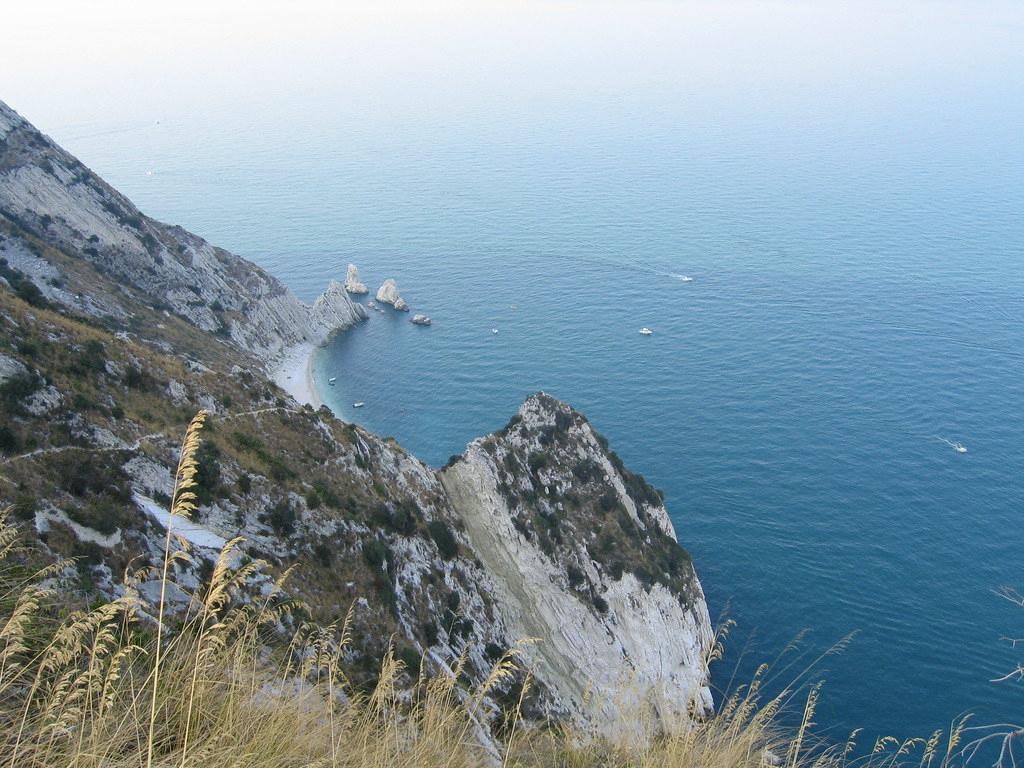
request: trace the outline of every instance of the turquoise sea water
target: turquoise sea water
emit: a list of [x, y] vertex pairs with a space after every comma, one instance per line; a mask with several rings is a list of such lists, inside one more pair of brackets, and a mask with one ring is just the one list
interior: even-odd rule
[[[357, 108], [333, 94], [233, 101], [230, 109], [126, 110], [115, 118], [85, 118], [40, 125], [154, 216], [180, 224], [271, 269], [307, 300], [354, 261], [371, 288], [393, 276], [412, 308], [434, 318], [431, 329], [411, 326], [408, 315], [388, 311], [335, 340], [315, 360], [324, 398], [341, 415], [395, 438], [427, 461], [439, 465], [471, 439], [502, 426], [526, 395], [542, 388], [582, 410], [631, 467], [663, 489], [682, 542], [694, 555], [713, 614], [726, 613], [738, 623], [715, 683], [747, 680], [759, 661], [771, 660], [805, 628], [807, 656], [778, 678], [785, 681], [848, 632], [858, 633], [842, 654], [827, 657], [813, 677], [827, 679], [820, 721], [836, 739], [861, 726], [867, 734], [926, 735], [968, 709], [982, 722], [1024, 718], [1024, 688], [989, 682], [1021, 657], [1001, 637], [1021, 634], [1024, 614], [993, 592], [1004, 585], [1024, 586], [1024, 67], [1019, 58], [979, 55], [977, 67], [939, 68], [907, 82], [865, 75], [770, 97], [750, 89], [714, 102], [654, 81], [625, 98], [613, 90], [452, 115], [423, 99], [406, 110]], [[944, 440], [963, 442], [969, 452], [959, 455]]]

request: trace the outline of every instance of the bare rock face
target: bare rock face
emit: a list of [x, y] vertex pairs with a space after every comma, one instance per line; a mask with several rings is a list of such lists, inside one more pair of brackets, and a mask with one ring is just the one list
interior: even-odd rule
[[368, 293], [368, 289], [364, 282], [360, 281], [357, 267], [353, 264], [348, 264], [344, 288], [348, 293], [356, 295], [364, 295]]
[[403, 311], [409, 311], [408, 305], [401, 297], [395, 280], [389, 278], [381, 285], [376, 294], [376, 299], [378, 302], [392, 305], [396, 310]]
[[28, 369], [19, 361], [9, 356], [0, 354], [0, 384], [4, 384], [10, 379], [28, 374]]
[[667, 722], [712, 709], [706, 657], [713, 643], [713, 630], [702, 590], [688, 554], [680, 547], [659, 493], [626, 469], [582, 415], [544, 393], [530, 397], [504, 430], [471, 443], [461, 458], [439, 473], [450, 502], [464, 524], [471, 548], [492, 579], [503, 620], [512, 636], [540, 639], [530, 650], [537, 677], [547, 688], [551, 707], [581, 726], [614, 738], [640, 733], [644, 719]]
[[329, 329], [328, 332], [349, 327], [352, 323], [352, 316], [357, 315], [365, 318], [365, 310], [359, 305], [352, 302], [346, 290], [339, 282], [332, 280], [329, 284], [327, 290], [314, 301], [310, 312], [314, 327]]

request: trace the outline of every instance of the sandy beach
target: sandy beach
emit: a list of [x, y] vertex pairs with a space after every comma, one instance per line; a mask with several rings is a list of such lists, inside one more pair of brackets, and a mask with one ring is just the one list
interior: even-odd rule
[[318, 410], [322, 403], [318, 396], [313, 378], [312, 364], [316, 346], [310, 343], [304, 343], [290, 348], [283, 354], [272, 370], [271, 377], [277, 385], [286, 391], [300, 403], [311, 405]]

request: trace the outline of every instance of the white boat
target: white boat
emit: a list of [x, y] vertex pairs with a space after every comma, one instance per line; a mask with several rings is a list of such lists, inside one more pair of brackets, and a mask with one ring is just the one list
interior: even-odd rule
[[356, 408], [362, 408], [365, 404], [364, 402], [360, 401], [361, 402], [357, 402], [353, 403], [353, 407]]
[[330, 377], [328, 380], [328, 384], [332, 386], [334, 386], [336, 382], [337, 378], [338, 377]]
[[491, 330], [492, 334], [498, 334], [498, 332], [499, 332], [497, 328], [492, 328]]
[[642, 335], [648, 336], [653, 334], [653, 332], [650, 328], [646, 327], [644, 327], [640, 329], [639, 333]]

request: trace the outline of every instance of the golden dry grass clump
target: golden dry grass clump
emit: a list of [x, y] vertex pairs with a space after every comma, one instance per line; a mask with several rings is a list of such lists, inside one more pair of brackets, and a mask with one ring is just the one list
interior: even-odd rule
[[[239, 539], [228, 543], [205, 584], [183, 611], [168, 611], [167, 598], [178, 562], [190, 559], [187, 543], [175, 535], [173, 522], [194, 509], [195, 458], [205, 414], [201, 412], [190, 425], [183, 446], [161, 565], [125, 575], [121, 596], [86, 611], [61, 612], [57, 592], [47, 587], [68, 565], [60, 563], [32, 572], [13, 525], [0, 512], [0, 768], [119, 768], [245, 766], [272, 768], [304, 766], [453, 768], [490, 765], [720, 768], [829, 768], [846, 764], [849, 749], [814, 749], [807, 738], [818, 690], [809, 691], [801, 725], [787, 733], [776, 724], [780, 708], [792, 698], [788, 692], [759, 706], [759, 680], [723, 704], [720, 713], [707, 721], [681, 724], [667, 732], [626, 746], [585, 740], [567, 728], [523, 728], [516, 708], [500, 730], [504, 739], [488, 738], [489, 692], [523, 671], [518, 649], [510, 650], [479, 689], [467, 692], [457, 683], [461, 669], [428, 677], [422, 670], [411, 692], [398, 686], [404, 666], [390, 652], [382, 659], [379, 682], [372, 693], [358, 692], [345, 677], [342, 661], [348, 639], [348, 620], [325, 626], [299, 622], [281, 590], [283, 578], [256, 600], [238, 597], [263, 566], [238, 557]], [[159, 601], [148, 605], [139, 584], [159, 579]], [[939, 749], [938, 735], [924, 745], [922, 765], [931, 765]], [[884, 762], [902, 760], [913, 743], [888, 748]]]

